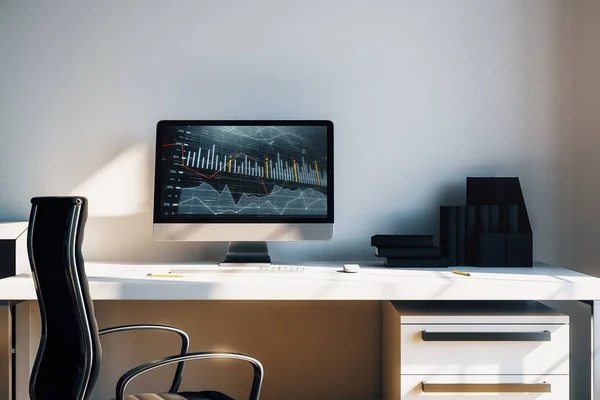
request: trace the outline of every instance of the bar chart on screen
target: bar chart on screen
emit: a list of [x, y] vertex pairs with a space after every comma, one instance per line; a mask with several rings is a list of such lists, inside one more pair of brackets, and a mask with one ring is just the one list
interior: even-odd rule
[[[312, 185], [327, 186], [327, 173], [315, 162], [306, 162], [303, 155], [299, 160], [282, 160], [279, 153], [271, 160], [267, 157], [260, 159], [244, 153], [239, 153], [234, 155], [216, 154], [215, 145], [208, 149], [192, 149], [187, 144], [172, 144], [182, 146], [181, 166], [188, 170], [202, 172], [201, 170], [260, 177], [267, 179], [304, 183]], [[209, 179], [213, 174], [204, 174]]]

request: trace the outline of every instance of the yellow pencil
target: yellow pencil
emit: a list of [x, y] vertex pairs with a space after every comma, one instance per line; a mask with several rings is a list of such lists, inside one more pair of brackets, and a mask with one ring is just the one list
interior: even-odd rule
[[466, 276], [470, 276], [470, 273], [456, 270], [453, 270], [452, 273], [461, 275]]
[[180, 278], [184, 276], [181, 274], [163, 273], [149, 273], [145, 276], [150, 277], [167, 277]]

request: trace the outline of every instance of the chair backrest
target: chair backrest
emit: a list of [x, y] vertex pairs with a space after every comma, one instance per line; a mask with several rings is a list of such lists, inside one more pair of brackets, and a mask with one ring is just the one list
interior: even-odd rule
[[38, 197], [31, 200], [32, 205], [28, 230], [28, 254], [41, 314], [42, 332], [40, 343], [29, 383], [30, 396], [32, 400], [48, 400], [53, 399], [86, 400], [90, 398], [92, 390], [98, 376], [101, 362], [101, 349], [93, 306], [88, 287], [81, 248], [87, 215], [87, 200], [82, 197]]

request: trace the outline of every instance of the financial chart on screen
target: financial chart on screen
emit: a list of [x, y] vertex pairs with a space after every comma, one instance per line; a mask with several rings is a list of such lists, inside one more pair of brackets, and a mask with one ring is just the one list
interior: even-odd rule
[[160, 213], [165, 216], [225, 220], [256, 219], [277, 220], [283, 217], [305, 218], [326, 217], [328, 205], [327, 127], [323, 126], [242, 126], [176, 125], [163, 128], [157, 143], [158, 183], [160, 187]]

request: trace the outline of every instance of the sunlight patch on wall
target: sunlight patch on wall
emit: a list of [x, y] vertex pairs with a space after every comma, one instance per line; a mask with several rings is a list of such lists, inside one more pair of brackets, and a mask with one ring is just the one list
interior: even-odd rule
[[152, 187], [153, 166], [151, 160], [151, 150], [149, 144], [140, 144], [132, 147], [116, 157], [73, 190], [70, 194], [76, 196], [86, 196], [89, 201], [89, 217], [113, 217], [137, 214], [151, 209], [153, 192]]

